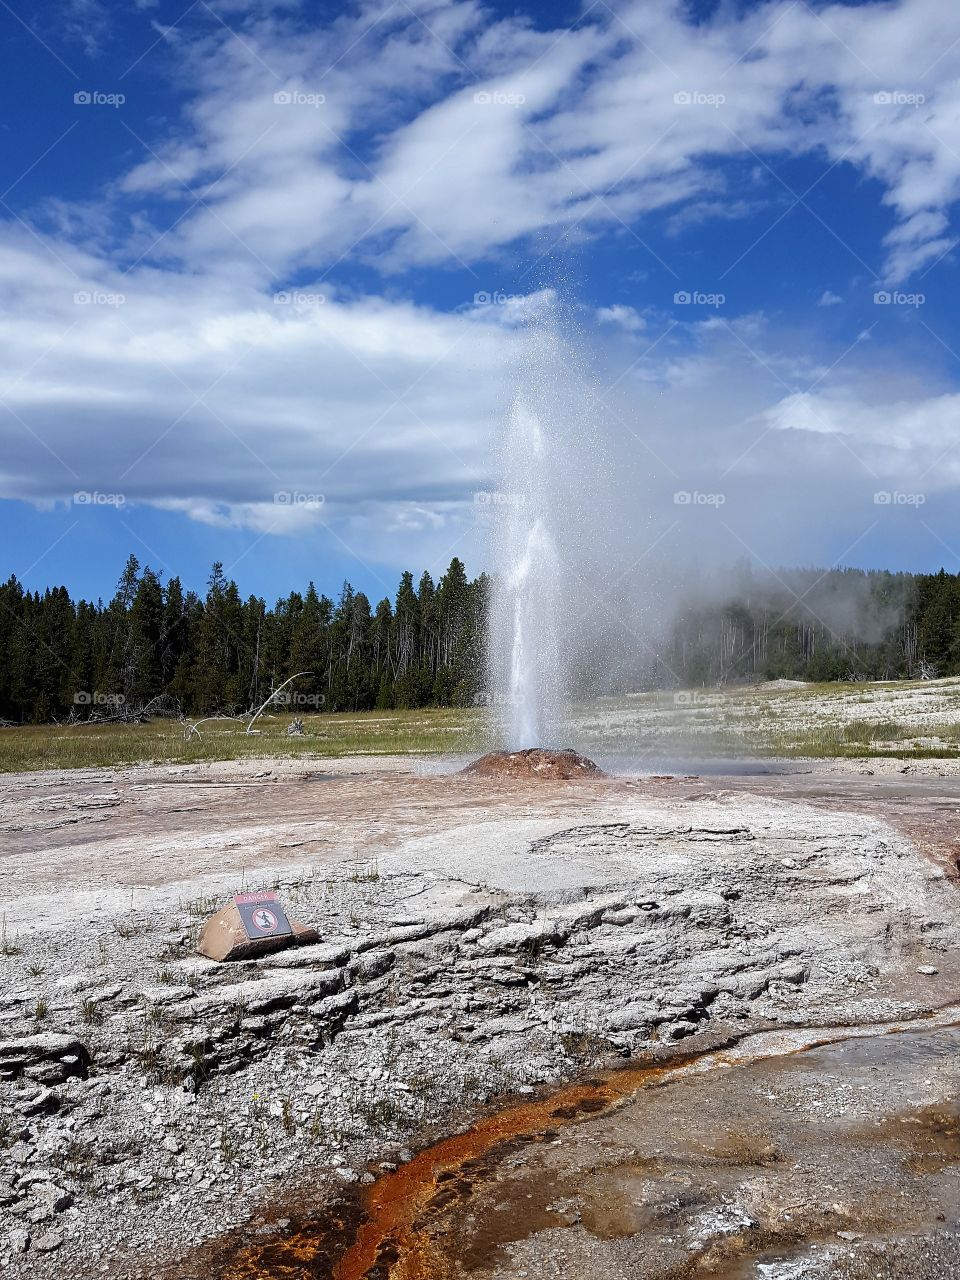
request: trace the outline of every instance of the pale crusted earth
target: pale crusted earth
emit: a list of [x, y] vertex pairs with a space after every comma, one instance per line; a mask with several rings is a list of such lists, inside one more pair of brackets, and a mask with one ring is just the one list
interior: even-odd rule
[[[154, 1276], [230, 1225], [274, 1223], [297, 1197], [364, 1181], [430, 1136], [446, 1132], [492, 1098], [570, 1078], [586, 1066], [723, 1029], [868, 1023], [914, 1016], [953, 1000], [958, 990], [958, 902], [950, 849], [937, 861], [885, 818], [886, 778], [849, 770], [850, 791], [830, 800], [835, 770], [798, 778], [497, 785], [451, 776], [418, 776], [398, 762], [324, 762], [311, 772], [302, 761], [21, 775], [5, 779], [0, 850], [5, 930], [0, 964], [0, 1264], [9, 1276]], [[232, 891], [276, 885], [293, 916], [320, 928], [321, 944], [242, 965], [217, 966], [191, 955], [197, 924]], [[890, 777], [916, 808], [960, 807], [954, 769], [939, 763]]]

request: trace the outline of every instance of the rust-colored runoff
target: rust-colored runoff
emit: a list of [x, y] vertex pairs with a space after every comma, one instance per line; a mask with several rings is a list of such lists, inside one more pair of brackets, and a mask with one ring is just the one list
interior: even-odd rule
[[450, 1267], [428, 1232], [432, 1216], [469, 1187], [470, 1179], [516, 1143], [552, 1137], [561, 1128], [603, 1110], [641, 1088], [678, 1072], [686, 1060], [673, 1059], [669, 1065], [634, 1065], [606, 1072], [601, 1076], [562, 1087], [543, 1098], [520, 1103], [482, 1118], [463, 1132], [432, 1145], [364, 1189], [351, 1213], [326, 1215], [319, 1221], [308, 1221], [282, 1236], [243, 1244], [217, 1273], [220, 1280], [433, 1280], [445, 1280]]
[[483, 1118], [464, 1132], [425, 1149], [406, 1164], [372, 1184], [363, 1198], [363, 1218], [353, 1242], [334, 1269], [334, 1280], [362, 1280], [370, 1275], [393, 1280], [444, 1280], [448, 1266], [426, 1231], [431, 1209], [441, 1209], [450, 1199], [450, 1183], [469, 1177], [470, 1166], [485, 1161], [518, 1140], [535, 1140], [600, 1110], [677, 1070], [672, 1066], [637, 1066], [614, 1071], [599, 1078], [567, 1086], [545, 1098], [520, 1104]]

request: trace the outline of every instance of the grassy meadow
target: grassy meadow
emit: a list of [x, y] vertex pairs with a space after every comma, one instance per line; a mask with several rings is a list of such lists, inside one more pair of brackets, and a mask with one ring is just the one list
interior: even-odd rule
[[424, 755], [474, 751], [480, 748], [482, 723], [478, 712], [460, 709], [428, 709], [420, 710], [303, 716], [304, 736], [285, 736], [290, 715], [262, 716], [249, 736], [242, 721], [208, 720], [199, 724], [200, 737], [187, 733], [180, 722], [160, 719], [141, 725], [30, 726], [0, 729], [0, 772], [59, 768], [110, 767], [141, 763], [174, 764], [272, 757], [317, 759], [355, 755]]
[[[599, 700], [577, 706], [563, 741], [599, 758], [648, 761], [718, 757], [778, 758], [953, 758], [960, 755], [960, 678], [925, 682], [740, 686], [732, 689], [647, 693]], [[242, 721], [222, 719], [201, 721], [198, 738], [177, 721], [158, 720], [142, 725], [31, 726], [0, 729], [0, 772], [79, 767], [112, 767], [141, 763], [174, 764], [274, 757], [316, 759], [365, 755], [417, 755], [476, 754], [490, 747], [486, 714], [480, 709], [445, 708], [303, 716], [304, 736], [286, 737], [289, 713], [260, 718], [249, 736]]]

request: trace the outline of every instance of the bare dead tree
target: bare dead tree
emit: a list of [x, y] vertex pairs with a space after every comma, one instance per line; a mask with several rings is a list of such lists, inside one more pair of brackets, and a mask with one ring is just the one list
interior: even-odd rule
[[269, 704], [285, 687], [293, 681], [303, 676], [312, 675], [311, 671], [303, 671], [291, 676], [275, 689], [271, 693], [253, 716], [246, 728], [246, 733], [250, 735], [253, 725]]
[[217, 714], [202, 718], [192, 723], [187, 720], [185, 716], [181, 718], [181, 723], [184, 729], [184, 740], [189, 741], [194, 735], [202, 741], [202, 736], [199, 731], [199, 725], [207, 722], [224, 720], [237, 721], [244, 718], [225, 714]]
[[[73, 727], [102, 726], [110, 724], [140, 724], [148, 722], [151, 716], [161, 714], [159, 707], [164, 701], [171, 702], [167, 694], [159, 694], [144, 704], [132, 705], [118, 697], [109, 697], [103, 708], [95, 707], [84, 717], [79, 716], [75, 707], [71, 709], [70, 713], [62, 723], [54, 717], [52, 723]], [[177, 711], [167, 710], [166, 715], [179, 714], [179, 704], [175, 703]]]

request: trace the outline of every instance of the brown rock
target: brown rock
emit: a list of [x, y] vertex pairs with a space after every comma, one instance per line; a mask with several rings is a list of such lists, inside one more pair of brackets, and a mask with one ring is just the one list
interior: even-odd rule
[[531, 779], [553, 781], [567, 781], [579, 778], [604, 777], [603, 772], [594, 762], [572, 750], [554, 750], [539, 748], [533, 748], [512, 752], [492, 752], [469, 764], [462, 772], [469, 775], [498, 779]]
[[240, 912], [234, 903], [230, 903], [208, 919], [201, 930], [197, 945], [197, 952], [201, 955], [220, 962], [246, 960], [296, 946], [315, 943], [320, 940], [317, 930], [296, 921], [290, 920], [292, 933], [269, 936], [253, 939], [248, 937]]

